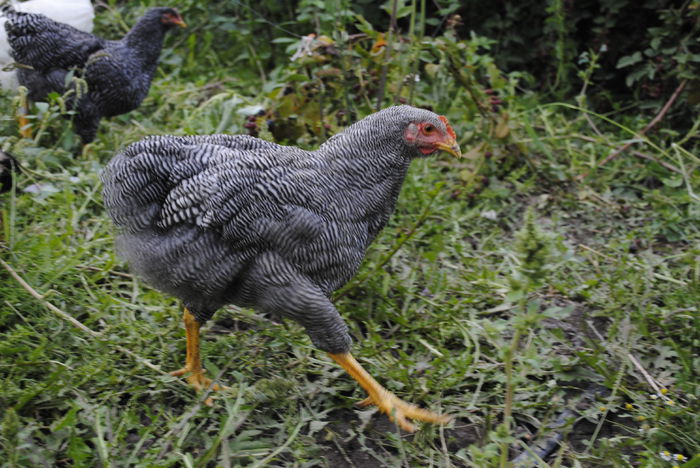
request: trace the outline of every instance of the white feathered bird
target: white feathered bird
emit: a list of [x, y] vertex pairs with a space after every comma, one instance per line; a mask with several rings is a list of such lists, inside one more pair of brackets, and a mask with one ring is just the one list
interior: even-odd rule
[[[58, 22], [65, 23], [85, 32], [91, 32], [93, 28], [94, 8], [90, 0], [31, 0], [20, 2], [14, 0], [10, 2], [16, 11], [43, 14]], [[15, 70], [5, 71], [3, 69], [14, 62], [10, 54], [11, 49], [7, 39], [5, 28], [6, 18], [0, 14], [0, 86], [6, 89], [14, 89], [18, 87], [18, 82]]]

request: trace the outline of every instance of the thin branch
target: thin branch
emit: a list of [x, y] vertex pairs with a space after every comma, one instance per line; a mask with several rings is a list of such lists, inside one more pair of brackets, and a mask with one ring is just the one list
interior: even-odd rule
[[684, 174], [680, 169], [673, 165], [665, 162], [651, 155], [637, 151], [632, 151], [632, 154], [642, 159], [643, 159], [655, 162], [668, 170], [680, 174]]
[[[64, 311], [60, 309], [44, 299], [44, 295], [40, 294], [30, 285], [8, 264], [4, 260], [0, 259], [0, 263], [19, 284], [24, 289], [33, 297], [43, 304], [47, 308], [63, 319], [71, 323], [72, 325], [96, 339], [131, 357], [143, 365], [163, 375], [169, 375], [169, 374], [132, 351], [120, 345], [112, 343], [105, 339], [102, 334], [91, 329]], [[179, 380], [183, 385], [188, 385], [183, 381]]]
[[76, 327], [96, 338], [100, 338], [101, 334], [89, 328], [68, 314], [44, 299], [44, 295], [40, 294], [34, 289], [8, 264], [4, 260], [0, 259], [0, 263], [20, 285], [24, 289], [31, 295], [39, 301], [46, 307], [53, 312]]
[[[654, 278], [680, 285], [681, 286], [687, 286], [687, 282], [655, 272], [652, 268], [651, 274]], [[580, 247], [584, 249], [608, 260], [612, 262], [617, 261], [612, 257], [600, 252], [584, 244], [579, 244], [579, 248]], [[635, 262], [631, 262], [628, 264], [638, 270], [644, 270], [647, 268], [645, 266], [639, 263]]]
[[[639, 132], [638, 136], [643, 136], [663, 119], [671, 107], [685, 87], [689, 79], [683, 79], [680, 83], [671, 96], [654, 118], [647, 125], [644, 129]], [[633, 139], [616, 150], [599, 163], [596, 167], [601, 167], [618, 156], [636, 142]], [[584, 174], [578, 177], [578, 181], [588, 176], [588, 174]]]
[[[90, 265], [78, 264], [74, 266], [79, 269], [97, 272], [101, 272], [106, 271], [102, 268], [93, 266]], [[134, 275], [127, 273], [122, 272], [113, 270], [106, 270], [111, 275], [128, 279], [134, 279]]]
[[[569, 134], [571, 135], [552, 136], [539, 138], [542, 140], [561, 140], [576, 139], [592, 143], [613, 146], [614, 143], [606, 139], [601, 140], [600, 138], [596, 138], [585, 135], [575, 134]], [[642, 159], [653, 161], [657, 163], [672, 172], [683, 174], [683, 171], [677, 167], [658, 158], [649, 154], [638, 151], [632, 151], [632, 154]], [[516, 143], [529, 143], [536, 140], [533, 138], [524, 138], [513, 142]], [[533, 128], [542, 129], [544, 128], [536, 126]]]
[[[636, 357], [626, 350], [623, 351], [625, 355], [643, 376], [648, 383], [655, 391], [658, 396], [667, 401], [671, 400], [661, 392], [661, 388], [657, 381], [650, 375], [636, 358]], [[587, 320], [586, 323], [602, 344], [606, 345], [606, 341], [592, 322]], [[607, 349], [613, 349], [609, 346], [606, 346]]]

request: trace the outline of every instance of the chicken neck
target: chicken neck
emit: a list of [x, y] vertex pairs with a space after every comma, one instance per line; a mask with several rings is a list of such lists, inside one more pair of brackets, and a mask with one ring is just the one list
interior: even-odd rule
[[368, 245], [388, 221], [395, 207], [412, 158], [406, 155], [402, 147], [391, 138], [377, 138], [371, 139], [366, 135], [351, 128], [333, 138], [319, 148], [319, 152], [326, 164], [326, 170], [332, 174], [333, 188], [338, 195], [336, 199], [339, 208], [369, 222], [370, 237]]
[[139, 60], [146, 69], [154, 71], [157, 65], [158, 59], [163, 45], [166, 29], [160, 22], [158, 17], [153, 18], [147, 14], [137, 22], [122, 40], [122, 41]]

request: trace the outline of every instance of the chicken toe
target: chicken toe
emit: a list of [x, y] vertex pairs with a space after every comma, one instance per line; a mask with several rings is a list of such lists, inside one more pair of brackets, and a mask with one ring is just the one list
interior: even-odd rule
[[407, 420], [410, 419], [441, 424], [449, 422], [451, 418], [445, 415], [440, 415], [406, 402], [402, 400], [382, 386], [363, 369], [350, 353], [328, 355], [343, 367], [370, 395], [359, 403], [360, 406], [376, 405], [380, 411], [386, 414], [390, 420], [396, 422], [404, 431], [413, 432], [417, 429]]
[[[227, 390], [231, 387], [220, 385], [215, 383], [212, 385], [212, 380], [204, 376], [206, 369], [192, 370], [185, 367], [184, 368], [170, 372], [170, 375], [179, 377], [188, 374], [186, 378], [189, 385], [194, 388], [197, 393], [199, 393], [207, 390], [211, 387], [213, 391]], [[213, 406], [213, 399], [209, 396], [203, 403], [208, 406]]]

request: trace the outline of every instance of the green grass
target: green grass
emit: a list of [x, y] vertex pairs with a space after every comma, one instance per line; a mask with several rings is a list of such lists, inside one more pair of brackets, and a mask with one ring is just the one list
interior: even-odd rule
[[[398, 431], [384, 416], [352, 406], [364, 396], [358, 386], [322, 353], [312, 347], [301, 327], [289, 322], [279, 324], [250, 310], [222, 309], [205, 329], [202, 347], [208, 372], [230, 386], [209, 408], [179, 380], [166, 374], [182, 365], [185, 343], [179, 303], [134, 278], [113, 250], [113, 229], [101, 203], [99, 171], [120, 147], [151, 133], [240, 132], [245, 121], [235, 110], [270, 99], [249, 82], [233, 79], [216, 88], [167, 72], [179, 64], [163, 65], [144, 105], [138, 111], [103, 122], [97, 141], [77, 157], [69, 123], [53, 115], [39, 140], [18, 140], [12, 120], [4, 119], [0, 146], [13, 152], [28, 170], [17, 181], [20, 190], [0, 196], [2, 227], [0, 279], [0, 466], [416, 466], [499, 466], [505, 446], [511, 459], [565, 410], [574, 406], [591, 383], [607, 390], [564, 426], [565, 439], [548, 466], [673, 466], [658, 455], [665, 450], [691, 457], [700, 452], [698, 368], [700, 281], [700, 216], [697, 135], [687, 140], [669, 130], [632, 148], [663, 163], [656, 163], [627, 151], [599, 169], [596, 162], [632, 137], [625, 129], [642, 129], [648, 118], [620, 113], [609, 120], [560, 105], [539, 105], [529, 96], [511, 97], [508, 135], [487, 140], [488, 147], [474, 152], [476, 160], [429, 159], [413, 163], [393, 219], [369, 251], [364, 266], [335, 302], [355, 337], [353, 353], [375, 377], [403, 398], [455, 417], [447, 427], [424, 425], [414, 436]], [[448, 113], [466, 151], [482, 143], [477, 118], [453, 106]], [[529, 251], [522, 234], [526, 210], [531, 209], [544, 247], [529, 263], [522, 260]], [[502, 425], [509, 385], [513, 391], [511, 429]], [[41, 297], [35, 297], [10, 274], [10, 269]], [[513, 372], [509, 383], [504, 368], [510, 354]], [[658, 396], [649, 379], [667, 390]], [[3, 96], [1, 104], [10, 106], [11, 96]]]

